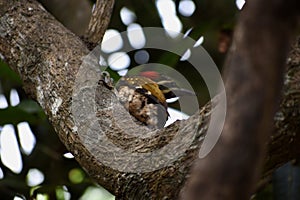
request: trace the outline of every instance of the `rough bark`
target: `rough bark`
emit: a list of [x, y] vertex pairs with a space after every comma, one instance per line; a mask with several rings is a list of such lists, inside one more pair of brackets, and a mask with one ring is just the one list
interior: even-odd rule
[[300, 152], [300, 148], [298, 148], [300, 143], [300, 129], [299, 131], [300, 123], [300, 114], [299, 116], [300, 109], [299, 104], [300, 106], [300, 87], [300, 36], [294, 42], [292, 46], [291, 50], [287, 59], [287, 66], [284, 78], [284, 86], [282, 91], [282, 95], [279, 108], [274, 117], [274, 130], [270, 138], [268, 152], [265, 162], [264, 173], [263, 172], [264, 177], [268, 177], [273, 171], [275, 169], [283, 164], [288, 160], [294, 160], [299, 159]]
[[[188, 177], [188, 173], [192, 164], [198, 156], [198, 151], [203, 139], [211, 111], [210, 103], [197, 114], [186, 121], [176, 123], [164, 130], [152, 134], [155, 136], [144, 140], [126, 137], [126, 133], [113, 126], [113, 131], [105, 133], [110, 136], [111, 140], [125, 149], [128, 148], [135, 152], [146, 152], [163, 146], [170, 141], [181, 126], [180, 139], [184, 143], [186, 136], [196, 130], [193, 136], [193, 141], [183, 155], [179, 157], [172, 165], [152, 172], [142, 173], [130, 173], [115, 170], [103, 164], [95, 154], [100, 148], [96, 146], [87, 146], [77, 132], [71, 107], [72, 98], [76, 76], [83, 59], [89, 52], [81, 40], [59, 23], [35, 1], [15, 0], [0, 0], [0, 55], [20, 76], [24, 83], [24, 89], [28, 95], [37, 101], [45, 111], [61, 140], [72, 153], [84, 169], [102, 186], [121, 199], [176, 199], [181, 187]], [[300, 97], [296, 91], [288, 92], [290, 84], [294, 86], [299, 80], [298, 73], [294, 73], [289, 76], [289, 81], [285, 88], [290, 95], [286, 95], [281, 107], [286, 114], [283, 118], [276, 118], [276, 124], [280, 124], [276, 132], [277, 136], [272, 138], [270, 155], [266, 171], [270, 170], [287, 161], [295, 158], [300, 153], [296, 146], [300, 144], [299, 137], [295, 137], [298, 123], [290, 124], [290, 128], [282, 130], [280, 123], [289, 124], [290, 119], [296, 119], [293, 115], [299, 116], [299, 112], [292, 112], [289, 99], [293, 100], [295, 108]], [[111, 119], [112, 109], [119, 109], [116, 99], [112, 92], [100, 83], [98, 88], [101, 107], [97, 113], [99, 117], [99, 124], [105, 126], [105, 119]], [[285, 151], [290, 156], [277, 158], [275, 154], [282, 155], [275, 146], [292, 138], [294, 142], [289, 144]], [[293, 71], [298, 71], [299, 66], [299, 56], [294, 56]], [[231, 168], [229, 163], [219, 165], [226, 170], [236, 172], [236, 168]], [[234, 154], [226, 156], [231, 161], [240, 161]], [[114, 156], [113, 152], [106, 148], [107, 152], [106, 156]], [[139, 129], [141, 135], [148, 134], [146, 129]], [[280, 65], [277, 59], [274, 59], [275, 66]], [[120, 119], [120, 122], [126, 123], [126, 119]], [[241, 140], [244, 141], [254, 136], [250, 136]], [[122, 113], [122, 108], [116, 111]], [[260, 144], [268, 141], [264, 139]], [[89, 150], [94, 148], [95, 153]], [[247, 94], [245, 100], [249, 101]], [[249, 196], [249, 191], [244, 193]], [[91, 145], [95, 141], [90, 140]], [[128, 160], [129, 166], [132, 161]], [[229, 106], [234, 107], [234, 103]], [[133, 124], [132, 129], [136, 128]]]
[[105, 1], [101, 0], [97, 0], [94, 8], [93, 9], [92, 15], [89, 24], [87, 32], [85, 37], [86, 37], [89, 42], [95, 44], [100, 44], [102, 40], [102, 38], [108, 26], [111, 16], [114, 4], [114, 0], [107, 0]]

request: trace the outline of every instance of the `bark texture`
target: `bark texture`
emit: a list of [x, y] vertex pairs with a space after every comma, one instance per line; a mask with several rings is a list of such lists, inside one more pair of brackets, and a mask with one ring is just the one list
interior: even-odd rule
[[[40, 104], [45, 111], [61, 140], [72, 153], [83, 168], [101, 185], [107, 189], [119, 199], [176, 199], [182, 187], [189, 175], [190, 168], [197, 158], [199, 149], [205, 135], [206, 125], [212, 111], [210, 103], [189, 120], [175, 123], [171, 126], [163, 130], [151, 133], [146, 129], [129, 123], [113, 92], [101, 84], [97, 85], [97, 104], [96, 113], [100, 127], [99, 134], [105, 134], [117, 146], [132, 152], [145, 153], [153, 151], [162, 147], [171, 142], [175, 135], [179, 134], [177, 148], [181, 148], [181, 144], [192, 138], [186, 151], [182, 154], [170, 165], [151, 172], [126, 172], [112, 168], [102, 162], [101, 156], [122, 159], [117, 157], [117, 153], [108, 148], [102, 149], [95, 141], [99, 135], [79, 135], [71, 109], [74, 91], [79, 93], [86, 91], [77, 89], [75, 81], [84, 58], [89, 52], [83, 42], [59, 23], [34, 0], [0, 0], [0, 56], [19, 74], [23, 81], [26, 93]], [[231, 100], [229, 106], [229, 122], [237, 118], [241, 121], [236, 130], [246, 135], [224, 133], [219, 144], [229, 148], [227, 152], [218, 147], [213, 154], [213, 160], [224, 154], [224, 158], [218, 159], [216, 163], [211, 165], [205, 160], [198, 161], [200, 166], [217, 171], [202, 171], [202, 174], [194, 176], [187, 185], [193, 192], [187, 190], [187, 194], [194, 194], [195, 190], [199, 190], [203, 198], [230, 197], [232, 192], [242, 199], [247, 198], [256, 179], [249, 176], [258, 177], [259, 171], [247, 168], [240, 170], [244, 165], [257, 166], [261, 163], [262, 155], [257, 159], [252, 159], [255, 154], [263, 155], [263, 145], [267, 143], [268, 133], [270, 131], [272, 114], [275, 108], [273, 103], [279, 92], [275, 85], [281, 78], [282, 66], [289, 36], [285, 31], [289, 23], [283, 23], [280, 16], [276, 22], [283, 26], [281, 33], [261, 37], [262, 49], [265, 54], [256, 53], [253, 43], [244, 44], [241, 39], [252, 36], [253, 32], [245, 33], [244, 30], [248, 25], [255, 30], [254, 23], [251, 18], [244, 17], [247, 23], [241, 25], [239, 30], [243, 37], [236, 33], [236, 47], [242, 48], [246, 51], [233, 52], [232, 57], [227, 63], [232, 67], [227, 74], [242, 73], [242, 76], [232, 77], [228, 76], [228, 80], [234, 80], [238, 77], [255, 83], [255, 88], [249, 83], [244, 91], [236, 86], [237, 82], [227, 82], [228, 86], [236, 88], [241, 92], [237, 93], [229, 88], [227, 96]], [[266, 175], [280, 164], [295, 158], [300, 153], [297, 147], [300, 143], [297, 133], [298, 121], [293, 121], [299, 114], [297, 105], [300, 96], [295, 88], [299, 81], [299, 41], [294, 49], [289, 62], [291, 66], [286, 79], [285, 93], [280, 112], [275, 119], [277, 128], [275, 134], [272, 138], [270, 151], [267, 161]], [[289, 141], [293, 140], [286, 148], [283, 155], [276, 147], [282, 142]], [[145, 135], [146, 137], [131, 137], [130, 130], [136, 131], [138, 135]], [[260, 103], [243, 108], [244, 103], [252, 101]], [[234, 114], [234, 109], [242, 109], [244, 115]], [[135, 162], [129, 159], [125, 163], [134, 168]], [[126, 124], [128, 131], [119, 128], [119, 123]], [[268, 44], [275, 45], [271, 53], [265, 45]], [[114, 120], [114, 113], [120, 113], [120, 119]], [[263, 63], [259, 62], [262, 54], [266, 56]], [[205, 186], [200, 190], [197, 179]], [[232, 125], [227, 124], [225, 131], [230, 130]], [[239, 143], [232, 150], [233, 141]], [[261, 23], [259, 28], [264, 30], [265, 24]], [[251, 46], [251, 54], [245, 50]], [[268, 90], [271, 86], [278, 91]], [[236, 101], [238, 94], [243, 98]], [[269, 66], [274, 66], [274, 71], [270, 70]], [[197, 187], [188, 184], [195, 182]], [[250, 59], [257, 56], [258, 61]], [[264, 114], [261, 118], [256, 112]], [[272, 39], [279, 39], [274, 44]], [[271, 34], [268, 30], [263, 34]], [[252, 80], [253, 74], [258, 76]], [[289, 126], [286, 130], [282, 125]], [[167, 158], [173, 155], [165, 154]], [[241, 185], [241, 179], [246, 181]], [[260, 87], [266, 88], [261, 92]], [[290, 156], [280, 157], [287, 154]], [[255, 65], [255, 69], [250, 68]], [[228, 180], [233, 177], [233, 181]], [[213, 191], [217, 187], [218, 191]]]
[[274, 117], [274, 130], [270, 138], [268, 152], [265, 162], [264, 173], [264, 177], [268, 177], [276, 167], [280, 166], [288, 160], [294, 160], [299, 159], [300, 152], [300, 148], [298, 148], [300, 143], [300, 129], [299, 131], [300, 123], [300, 106], [300, 87], [300, 37], [298, 37], [293, 43], [292, 47], [286, 62], [287, 66], [286, 71], [284, 77], [284, 87], [283, 87], [281, 100], [279, 108]]
[[114, 0], [105, 0], [107, 1], [101, 0], [97, 0], [94, 8], [93, 9], [92, 15], [89, 24], [87, 32], [85, 36], [90, 43], [99, 44], [101, 43], [102, 39], [103, 36], [108, 26], [111, 16], [114, 4]]

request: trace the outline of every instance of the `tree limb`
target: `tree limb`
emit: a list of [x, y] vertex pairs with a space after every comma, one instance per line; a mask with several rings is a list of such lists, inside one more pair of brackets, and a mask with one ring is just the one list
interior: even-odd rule
[[[180, 140], [184, 144], [189, 134], [194, 139], [185, 152], [173, 164], [155, 171], [142, 173], [124, 172], [116, 170], [104, 164], [97, 153], [101, 147], [94, 145], [96, 138], [89, 138], [94, 135], [80, 135], [76, 128], [73, 114], [71, 108], [73, 99], [72, 98], [76, 85], [75, 81], [83, 59], [89, 52], [81, 40], [65, 28], [43, 9], [36, 1], [14, 0], [0, 0], [0, 55], [20, 76], [24, 83], [24, 89], [28, 95], [37, 101], [45, 111], [61, 140], [72, 153], [80, 164], [97, 182], [119, 198], [124, 199], [175, 199], [187, 178], [191, 165], [198, 156], [198, 152], [204, 137], [207, 123], [211, 112], [210, 103], [197, 114], [186, 121], [178, 122], [164, 130], [152, 133], [152, 137], [146, 137], [142, 139], [130, 137], [114, 123], [111, 130], [107, 129], [106, 135], [117, 145], [125, 149], [129, 149], [134, 152], [147, 152], [162, 147], [173, 139], [174, 134], [181, 134]], [[100, 83], [97, 89], [98, 110], [99, 122], [100, 126], [104, 127], [108, 125], [106, 120], [112, 120], [112, 113], [116, 110], [120, 113], [124, 112], [118, 106], [116, 98], [112, 92]], [[134, 130], [141, 130], [140, 135], [149, 134], [146, 129], [136, 129], [135, 125], [127, 124]], [[111, 157], [116, 155], [109, 149], [104, 149], [108, 152], [104, 156]], [[127, 123], [127, 119], [120, 119], [119, 123]], [[226, 155], [231, 159], [238, 159], [233, 155]], [[133, 165], [130, 159], [127, 165]], [[275, 141], [285, 138], [277, 137]], [[82, 139], [87, 137], [87, 142]], [[178, 143], [178, 149], [182, 143]], [[298, 143], [294, 143], [296, 149]], [[247, 102], [250, 100], [245, 96]], [[286, 161], [292, 158], [288, 157]]]
[[264, 178], [270, 175], [276, 167], [280, 166], [284, 164], [289, 160], [298, 159], [300, 154], [300, 149], [297, 147], [300, 143], [300, 134], [299, 130], [300, 124], [300, 114], [299, 116], [300, 109], [299, 104], [300, 106], [300, 87], [299, 89], [300, 81], [300, 37], [298, 37], [293, 44], [291, 50], [287, 59], [287, 66], [284, 78], [284, 86], [282, 92], [283, 96], [282, 96], [279, 108], [274, 118], [275, 125], [274, 130], [269, 142], [268, 154], [265, 161], [264, 174]]
[[107, 28], [110, 21], [111, 16], [114, 4], [114, 0], [107, 0], [105, 1], [101, 0], [97, 0], [94, 9], [93, 7], [92, 15], [90, 20], [88, 29], [85, 36], [88, 42], [92, 43], [97, 45], [101, 43], [104, 34]]

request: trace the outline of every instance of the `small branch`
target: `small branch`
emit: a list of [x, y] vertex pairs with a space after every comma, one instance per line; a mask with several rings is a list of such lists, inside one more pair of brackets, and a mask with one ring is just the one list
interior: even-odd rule
[[85, 38], [87, 41], [95, 46], [101, 43], [102, 39], [110, 21], [111, 16], [114, 4], [114, 0], [105, 0], [107, 1], [101, 0], [97, 0], [94, 9], [93, 7], [92, 15], [90, 20], [88, 29], [85, 35]]

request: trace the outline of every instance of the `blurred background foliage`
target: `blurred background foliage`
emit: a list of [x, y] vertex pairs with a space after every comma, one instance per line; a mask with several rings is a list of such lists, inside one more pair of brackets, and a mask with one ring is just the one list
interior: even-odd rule
[[[1, 154], [0, 171], [0, 199], [85, 199], [106, 200], [115, 199], [112, 195], [91, 180], [62, 144], [49, 123], [46, 116], [37, 103], [27, 98], [22, 88], [21, 79], [1, 60], [0, 65], [0, 150]], [[194, 0], [150, 0], [142, 2], [138, 0], [116, 0], [108, 31], [123, 32], [133, 26], [138, 27], [156, 27], [171, 28], [173, 22], [176, 31], [184, 33], [196, 41], [201, 41], [201, 45], [205, 48], [221, 71], [225, 56], [231, 41], [232, 34], [239, 11], [244, 2], [240, 1], [206, 0], [198, 1]], [[128, 53], [131, 62], [123, 69], [107, 68], [112, 77], [116, 80], [127, 71], [142, 63], [159, 63], [167, 65], [178, 71], [187, 78], [198, 95], [199, 104], [204, 105], [209, 99], [204, 82], [197, 76], [193, 77], [193, 69], [187, 61], [180, 61], [180, 57], [167, 52], [150, 49], [138, 49]], [[78, 35], [83, 35], [87, 27], [94, 1], [88, 0], [40, 0], [47, 10], [51, 13], [63, 24]], [[270, 181], [255, 194], [251, 199], [300, 199], [300, 189], [299, 168], [294, 164], [289, 163], [278, 170]], [[167, 13], [173, 14], [169, 25], [158, 6], [163, 4], [167, 5]], [[142, 52], [145, 51], [149, 58], [139, 61], [146, 55]], [[16, 142], [16, 149], [12, 146]], [[139, 51], [141, 56], [136, 56]], [[29, 142], [25, 139], [32, 138]]]

